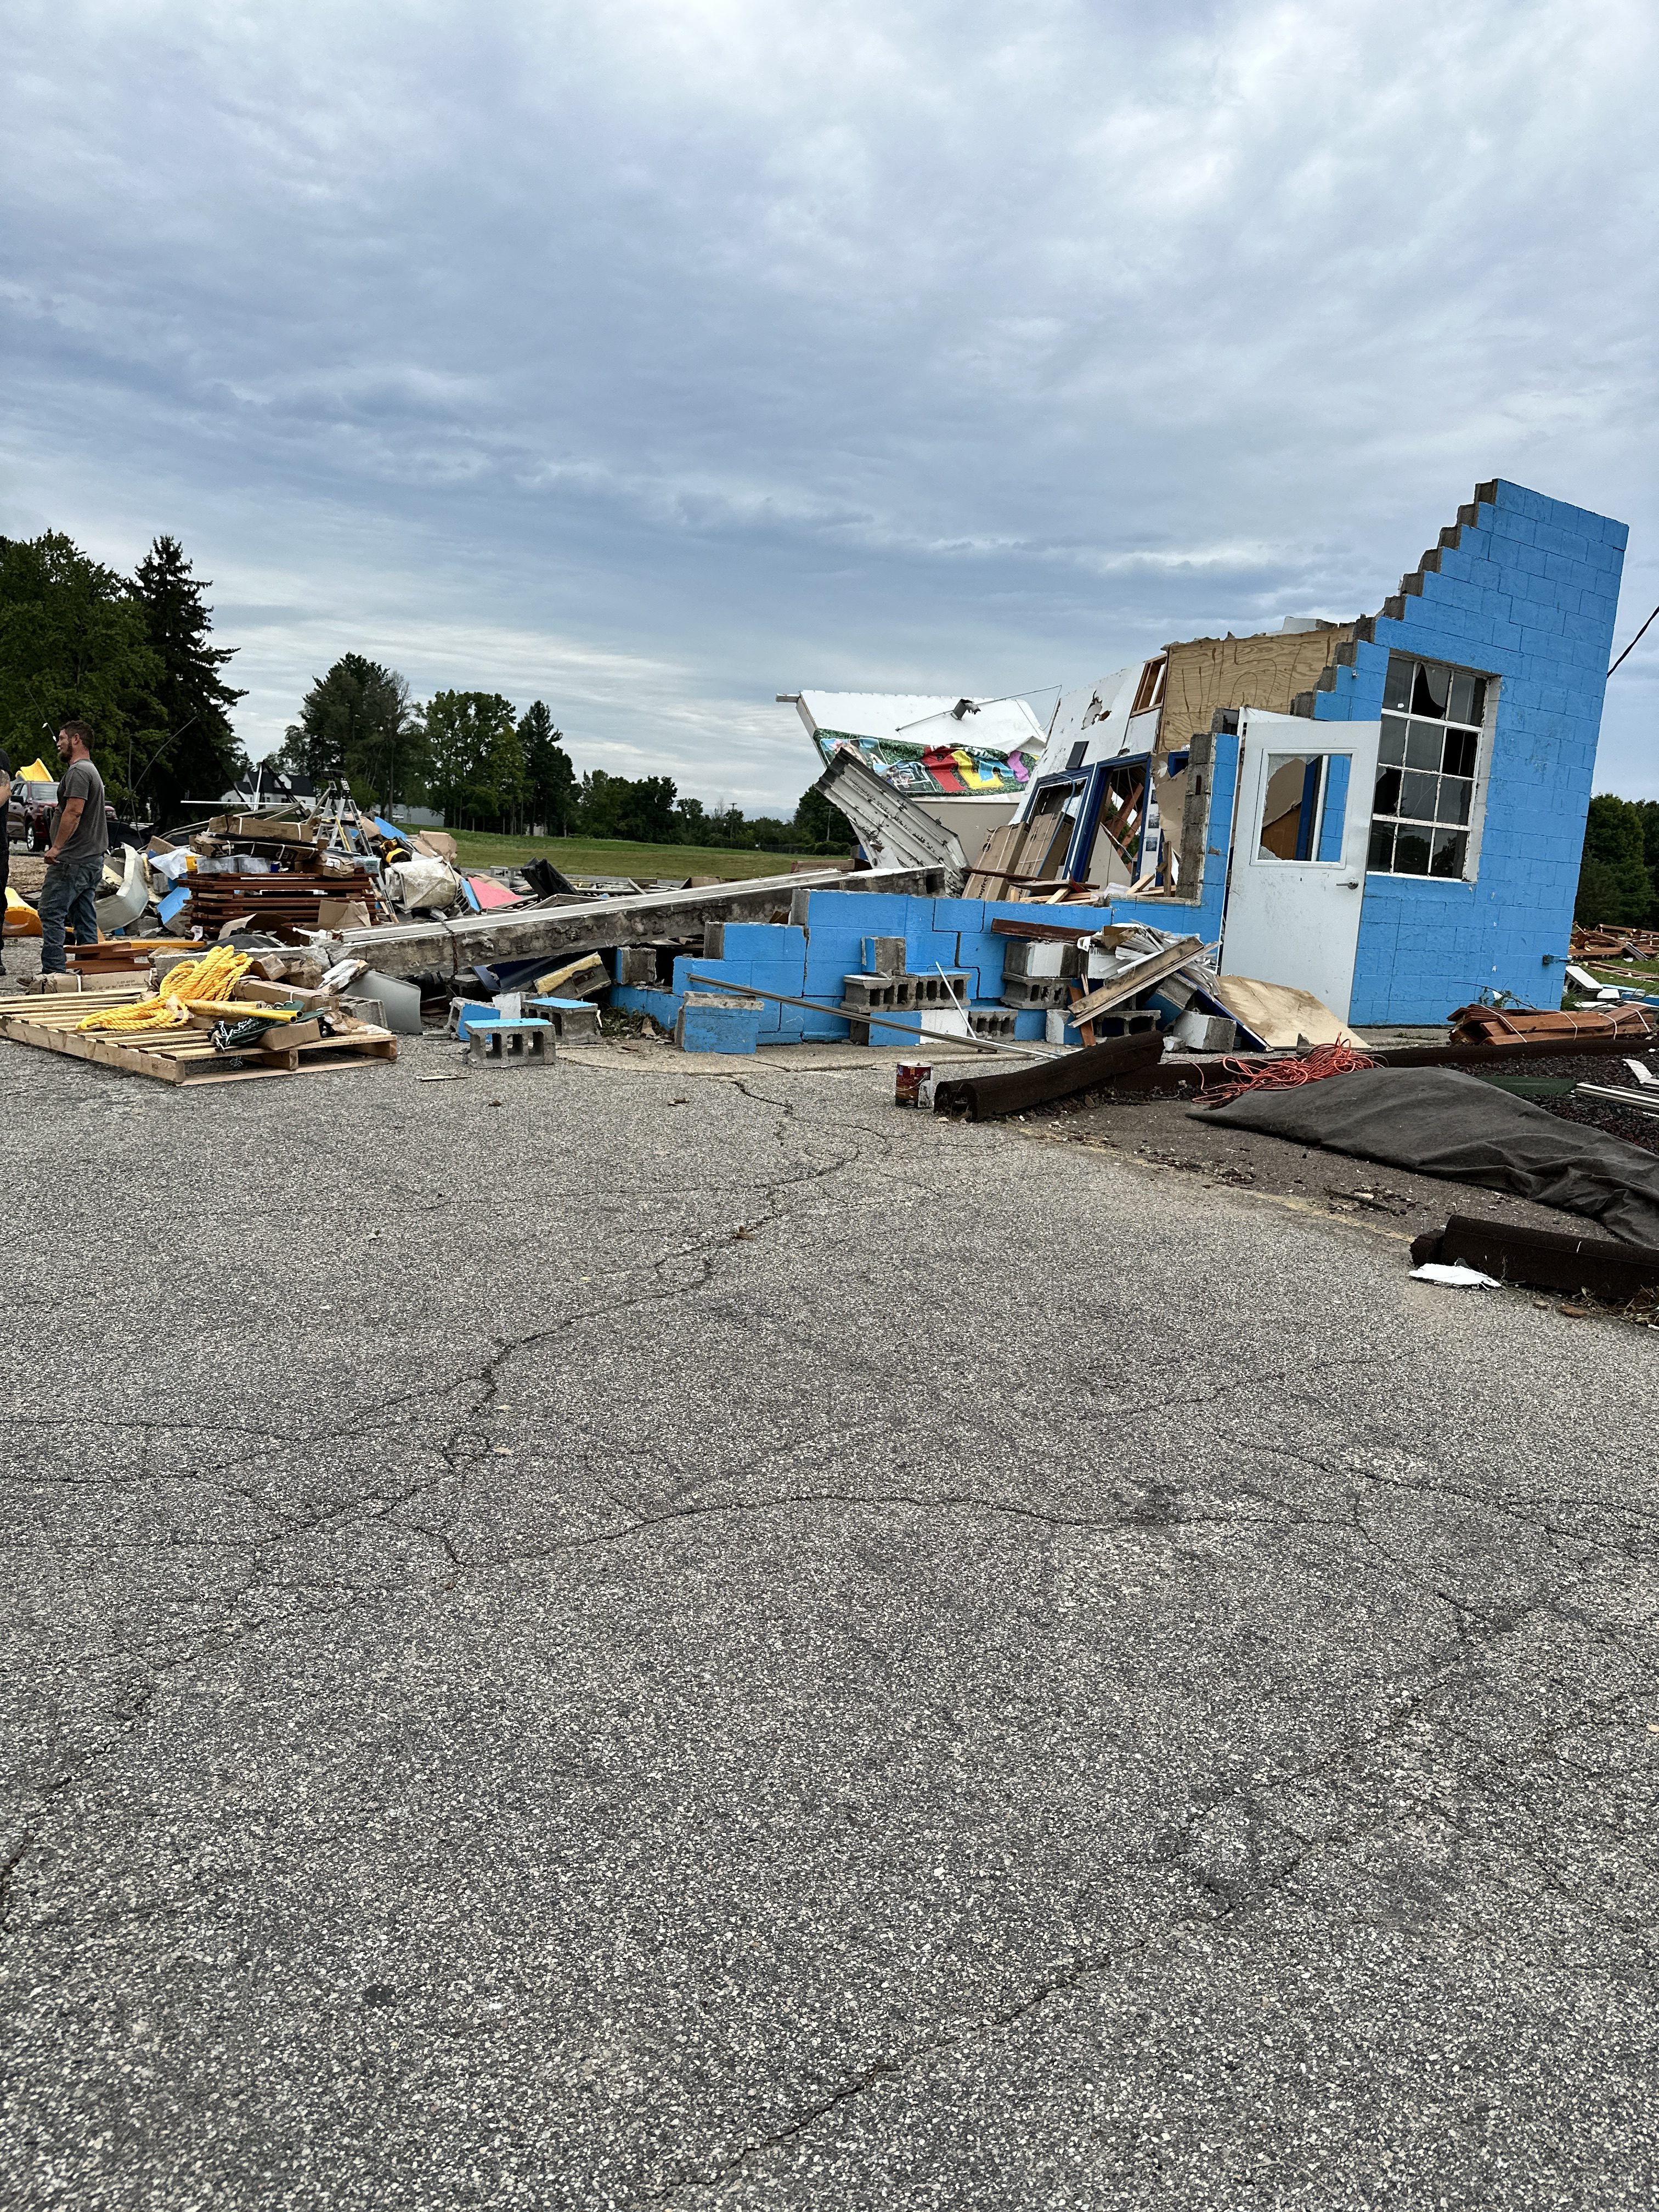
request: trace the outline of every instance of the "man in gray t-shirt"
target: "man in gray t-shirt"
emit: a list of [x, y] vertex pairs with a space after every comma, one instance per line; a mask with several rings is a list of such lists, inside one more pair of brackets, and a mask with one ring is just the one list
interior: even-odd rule
[[91, 732], [84, 721], [70, 720], [60, 728], [57, 741], [59, 757], [65, 764], [58, 781], [58, 801], [46, 860], [46, 872], [38, 906], [42, 930], [41, 974], [63, 973], [66, 967], [64, 940], [66, 921], [73, 929], [77, 947], [98, 941], [95, 899], [109, 843], [103, 781], [90, 757]]

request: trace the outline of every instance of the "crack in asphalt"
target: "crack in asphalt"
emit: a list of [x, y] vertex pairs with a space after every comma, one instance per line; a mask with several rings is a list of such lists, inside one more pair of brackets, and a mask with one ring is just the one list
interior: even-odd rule
[[[1340, 1532], [1368, 1553], [1376, 1571], [1452, 1612], [1453, 1632], [1416, 1662], [1417, 1680], [1375, 1723], [1300, 1759], [1261, 1749], [1250, 1769], [1190, 1790], [1182, 1817], [1163, 1833], [1148, 1863], [1179, 1876], [1192, 1892], [1187, 1907], [1132, 1941], [1079, 1947], [978, 2017], [875, 2058], [712, 2165], [680, 2172], [646, 2194], [652, 2203], [722, 2186], [858, 2101], [949, 2055], [1024, 2026], [1056, 2001], [1088, 1990], [1116, 1966], [1258, 1912], [1318, 1858], [1347, 1858], [1411, 1816], [1429, 1814], [1474, 1844], [1469, 1813], [1428, 1783], [1401, 1784], [1398, 1757], [1415, 1729], [1454, 1743], [1485, 1661], [1539, 1620], [1570, 1620], [1620, 1655], [1637, 1656], [1648, 1624], [1596, 1621], [1571, 1607], [1593, 1553], [1636, 1559], [1658, 1511], [1630, 1499], [1482, 1491], [1435, 1466], [1407, 1476], [1376, 1462], [1406, 1447], [1378, 1426], [1370, 1449], [1325, 1454], [1249, 1432], [1224, 1442], [1253, 1463], [1226, 1468], [1234, 1506], [1204, 1506], [1168, 1479], [1152, 1477], [1109, 1512], [1072, 1511], [961, 1486], [941, 1489], [796, 1486], [760, 1495], [693, 1499], [545, 1546], [514, 1546], [483, 1558], [465, 1540], [470, 1484], [489, 1463], [494, 1444], [476, 1432], [492, 1415], [511, 1364], [591, 1325], [700, 1297], [735, 1249], [787, 1220], [790, 1196], [830, 1181], [860, 1160], [856, 1145], [798, 1172], [743, 1184], [763, 1199], [753, 1218], [705, 1234], [619, 1273], [639, 1287], [583, 1304], [538, 1326], [491, 1338], [471, 1364], [307, 1431], [149, 1416], [85, 1421], [97, 1433], [131, 1431], [140, 1442], [141, 1481], [209, 1488], [278, 1524], [240, 1535], [187, 1539], [181, 1547], [242, 1556], [245, 1578], [214, 1600], [227, 1617], [168, 1655], [128, 1646], [110, 1652], [118, 1694], [100, 1740], [78, 1748], [39, 1790], [18, 1825], [0, 1843], [0, 1933], [9, 1928], [17, 1873], [76, 1778], [152, 1720], [165, 1681], [270, 1632], [333, 1619], [408, 1587], [413, 1570], [394, 1559], [381, 1582], [319, 1575], [283, 1580], [283, 1553], [296, 1541], [351, 1525], [398, 1531], [438, 1554], [449, 1580], [636, 1539], [702, 1520], [798, 1510], [890, 1510], [991, 1516], [1053, 1531], [1177, 1535], [1182, 1528]], [[1581, 1553], [1556, 1553], [1561, 1571], [1510, 1599], [1455, 1589], [1409, 1549], [1365, 1524], [1366, 1494], [1387, 1492], [1454, 1500]], [[325, 1450], [406, 1428], [411, 1407], [445, 1406], [442, 1428], [421, 1447], [435, 1466], [396, 1486], [343, 1472], [343, 1495], [294, 1504], [230, 1478], [276, 1449]], [[1182, 1410], [1213, 1414], [1249, 1389], [1283, 1382], [1285, 1401], [1319, 1407], [1310, 1381], [1386, 1372], [1389, 1363], [1368, 1352], [1285, 1364], [1277, 1377], [1254, 1368], [1182, 1389]], [[163, 1437], [235, 1437], [244, 1449], [212, 1469], [157, 1472], [155, 1455]], [[1335, 1823], [1297, 1825], [1297, 1791], [1343, 1780], [1357, 1793]], [[1318, 1505], [1274, 1492], [1257, 1462], [1298, 1467], [1341, 1494]], [[1504, 1840], [1553, 1893], [1580, 1911], [1596, 1906], [1515, 1834]], [[732, 1077], [730, 1090], [779, 1115], [769, 1140], [784, 1148], [797, 1108]], [[733, 1482], [803, 1450], [800, 1437], [787, 1436], [736, 1470], [697, 1480]], [[1626, 1525], [1622, 1539], [1588, 1535], [1559, 1517], [1573, 1507]], [[1559, 1756], [1556, 1740], [1540, 1731], [1525, 1753], [1481, 1753], [1498, 1767]], [[1520, 1788], [1520, 1771], [1487, 1783], [1465, 1771], [1458, 1781], [1495, 1796]], [[1237, 1814], [1237, 1861], [1206, 1830]], [[110, 1490], [116, 1477], [51, 1477], [63, 1489]], [[1635, 1693], [1626, 1691], [1594, 1708], [1611, 1718]], [[144, 1551], [142, 1540], [105, 1536], [104, 1547]], [[1336, 1583], [1343, 1561], [1305, 1565]], [[1554, 1737], [1585, 1726], [1583, 1709]], [[1073, 1929], [1080, 1928], [1082, 1890], [1073, 1900]]]

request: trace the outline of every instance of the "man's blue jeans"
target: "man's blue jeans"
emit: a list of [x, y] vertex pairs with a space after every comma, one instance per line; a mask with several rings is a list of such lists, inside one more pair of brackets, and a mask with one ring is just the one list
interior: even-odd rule
[[101, 855], [77, 862], [48, 864], [37, 908], [42, 927], [40, 970], [41, 974], [65, 973], [65, 921], [73, 929], [77, 947], [96, 943], [98, 935], [95, 898], [104, 865]]

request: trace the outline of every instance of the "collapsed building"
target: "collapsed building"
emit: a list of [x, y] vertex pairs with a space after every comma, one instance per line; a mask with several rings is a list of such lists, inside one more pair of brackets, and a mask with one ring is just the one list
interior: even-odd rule
[[[1627, 531], [1624, 524], [1504, 481], [1484, 483], [1378, 611], [1346, 623], [1296, 618], [1268, 634], [1188, 640], [1060, 696], [1037, 750], [1003, 702], [981, 735], [973, 702], [790, 694], [823, 752], [856, 750], [864, 764], [958, 836], [969, 807], [979, 835], [962, 843], [972, 892], [1003, 898], [1055, 881], [1109, 904], [1115, 922], [1141, 921], [1219, 945], [1219, 969], [1310, 991], [1344, 1020], [1369, 1024], [1440, 1023], [1449, 1007], [1499, 992], [1531, 1003], [1567, 947]], [[1012, 804], [983, 784], [967, 799], [939, 785], [939, 763], [962, 752], [1002, 757]], [[878, 714], [888, 704], [917, 710], [886, 728]], [[908, 742], [915, 766], [893, 757]]]

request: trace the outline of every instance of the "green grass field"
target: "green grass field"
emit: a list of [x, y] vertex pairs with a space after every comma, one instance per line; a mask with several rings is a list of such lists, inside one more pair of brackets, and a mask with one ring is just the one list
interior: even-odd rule
[[731, 879], [787, 874], [795, 860], [820, 859], [823, 866], [833, 866], [840, 857], [724, 850], [676, 844], [653, 844], [599, 839], [509, 836], [460, 830], [452, 831], [463, 864], [477, 866], [509, 866], [532, 857], [544, 856], [567, 874], [623, 876], [636, 880], [703, 875]]

